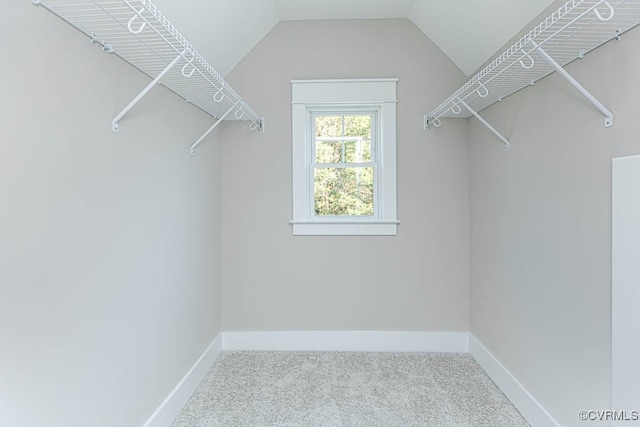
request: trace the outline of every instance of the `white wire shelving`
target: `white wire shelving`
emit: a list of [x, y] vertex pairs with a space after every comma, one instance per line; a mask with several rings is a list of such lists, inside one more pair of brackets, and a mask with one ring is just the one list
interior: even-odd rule
[[442, 125], [441, 118], [463, 118], [476, 117], [510, 149], [510, 141], [478, 114], [480, 111], [516, 92], [535, 83], [555, 71], [563, 77], [581, 94], [586, 97], [605, 118], [605, 127], [613, 126], [613, 113], [563, 68], [572, 61], [584, 58], [589, 52], [614, 39], [620, 40], [622, 34], [640, 24], [640, 0], [570, 0], [494, 60], [431, 112], [425, 115], [424, 122], [425, 130]]
[[161, 84], [218, 120], [191, 146], [191, 152], [224, 120], [248, 120], [252, 131], [264, 131], [264, 119], [255, 112], [195, 49], [157, 8], [150, 0], [32, 0], [33, 4], [44, 7], [88, 36], [92, 44], [99, 46], [107, 53], [117, 55], [153, 79], [112, 121], [112, 130], [118, 133], [120, 120], [157, 84]]

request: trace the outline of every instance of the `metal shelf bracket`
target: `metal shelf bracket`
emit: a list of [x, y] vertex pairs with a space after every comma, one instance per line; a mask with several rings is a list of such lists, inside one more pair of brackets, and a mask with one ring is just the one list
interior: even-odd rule
[[441, 122], [437, 117], [433, 117], [427, 114], [425, 115], [424, 116], [424, 130], [428, 130], [432, 126], [436, 127], [440, 127], [441, 123]]
[[91, 36], [91, 40], [90, 41], [92, 45], [97, 45], [101, 46], [104, 52], [110, 54], [114, 53], [113, 46], [110, 44], [103, 40], [99, 40], [93, 31], [90, 35]]
[[258, 129], [260, 133], [265, 133], [264, 118], [259, 118], [251, 123], [250, 126], [250, 130], [254, 131]]
[[475, 117], [486, 127], [500, 139], [505, 145], [508, 152], [510, 149], [510, 141], [506, 138], [499, 132], [490, 124], [474, 110], [463, 100], [459, 98], [459, 105], [463, 106]]
[[117, 115], [116, 115], [112, 121], [112, 128], [113, 132], [119, 132], [119, 121], [154, 87], [158, 84], [165, 75], [183, 58], [187, 51], [185, 49], [179, 54], [175, 58], [151, 83], [150, 83]]
[[530, 43], [534, 48], [535, 51], [560, 75], [572, 85], [577, 90], [603, 114], [605, 118], [605, 127], [611, 127], [613, 124], [613, 113], [596, 98], [570, 74], [557, 62], [540, 46], [535, 41], [531, 40]]
[[196, 142], [191, 145], [190, 150], [192, 156], [196, 147], [225, 119], [233, 110], [237, 108], [238, 103], [236, 103], [207, 130]]
[[[467, 110], [502, 141], [505, 145], [508, 152], [510, 149], [510, 141], [506, 138], [491, 125], [465, 102], [461, 99], [458, 98], [456, 105], [454, 107], [457, 115], [461, 110], [460, 105], [464, 106]], [[424, 129], [428, 131], [431, 126], [437, 127], [441, 127], [441, 123], [440, 118], [428, 115], [424, 115]]]

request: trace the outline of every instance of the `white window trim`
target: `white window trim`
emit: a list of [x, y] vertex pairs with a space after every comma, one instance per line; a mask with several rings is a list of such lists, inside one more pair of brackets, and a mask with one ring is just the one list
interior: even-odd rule
[[[398, 223], [396, 205], [396, 94], [397, 78], [382, 79], [310, 80], [291, 80], [292, 88], [293, 204], [293, 235], [396, 235]], [[326, 108], [331, 109], [342, 107], [346, 108], [377, 109], [380, 130], [379, 145], [377, 203], [375, 216], [367, 217], [335, 217], [317, 218], [312, 211], [310, 175], [309, 171], [311, 145], [308, 122], [311, 111]]]

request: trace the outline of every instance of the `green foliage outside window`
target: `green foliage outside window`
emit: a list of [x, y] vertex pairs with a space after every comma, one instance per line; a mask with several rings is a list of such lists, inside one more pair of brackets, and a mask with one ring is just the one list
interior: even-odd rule
[[316, 216], [372, 216], [374, 212], [374, 182], [373, 151], [371, 133], [372, 115], [327, 115], [315, 117], [315, 151], [314, 186], [314, 207]]

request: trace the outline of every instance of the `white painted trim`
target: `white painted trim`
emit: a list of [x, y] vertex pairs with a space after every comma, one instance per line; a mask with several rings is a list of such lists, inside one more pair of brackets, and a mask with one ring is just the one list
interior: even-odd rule
[[[396, 104], [400, 101], [396, 100], [371, 100], [364, 102], [358, 102], [358, 105], [366, 106], [369, 105], [379, 105], [385, 103], [394, 103]], [[351, 101], [335, 102], [316, 102], [312, 104], [315, 106], [338, 106], [345, 105], [349, 106], [354, 103]], [[309, 105], [309, 103], [301, 102], [291, 102], [290, 105]]]
[[364, 331], [276, 331], [274, 332], [223, 332], [223, 350], [279, 351], [348, 351], [371, 352], [437, 352], [468, 353], [468, 332], [422, 332]]
[[355, 83], [364, 82], [398, 82], [400, 78], [373, 78], [369, 79], [363, 78], [365, 79], [326, 79], [304, 80], [291, 80], [290, 83], [295, 84], [305, 84], [328, 83], [350, 83], [357, 82]]
[[343, 223], [332, 222], [304, 221], [298, 221], [296, 222], [291, 222], [293, 226], [293, 234], [297, 236], [314, 236], [318, 235], [331, 236], [341, 236], [345, 235], [358, 236], [397, 236], [397, 226], [398, 222], [371, 222], [367, 223], [363, 222]]
[[[640, 195], [637, 190], [640, 183], [640, 155], [613, 158], [612, 175], [612, 335], [611, 408], [620, 411], [640, 410], [638, 406], [640, 399], [640, 385], [638, 381], [640, 367], [637, 362], [640, 354], [640, 344], [637, 339], [640, 332], [640, 314], [638, 310], [638, 301], [640, 301], [640, 268], [638, 261], [640, 254]], [[623, 420], [614, 420], [611, 426], [640, 426], [640, 420]], [[628, 413], [629, 418], [633, 415]]]
[[296, 104], [341, 103], [351, 103], [356, 104], [369, 103], [377, 100], [381, 100], [385, 103], [394, 103], [397, 101], [396, 90], [398, 79], [379, 80], [371, 79], [353, 79], [349, 80], [320, 80], [312, 82], [291, 81], [292, 93], [292, 103]]
[[217, 359], [222, 351], [223, 337], [222, 332], [217, 336], [191, 368], [146, 422], [142, 427], [169, 427], [173, 422], [207, 374], [213, 364]]
[[535, 427], [562, 427], [552, 416], [535, 398], [501, 363], [474, 335], [469, 334], [469, 351], [472, 356], [529, 423]]
[[[292, 80], [292, 155], [293, 207], [292, 230], [294, 235], [377, 235], [392, 236], [397, 235], [396, 140], [397, 78], [380, 79], [316, 80]], [[334, 106], [337, 112], [374, 108], [377, 119], [375, 139], [376, 154], [374, 202], [374, 216], [365, 223], [361, 219], [347, 216], [336, 222], [324, 222], [324, 218], [316, 218], [313, 208], [313, 182], [311, 165], [312, 125], [313, 112], [334, 110]]]
[[167, 397], [142, 427], [169, 427], [195, 391], [223, 350], [234, 351], [343, 351], [368, 352], [409, 352], [470, 353], [474, 358], [531, 425], [537, 427], [562, 427], [551, 415], [477, 338], [467, 332], [380, 331], [271, 331], [267, 332], [223, 332], [219, 334]]
[[352, 221], [334, 220], [328, 220], [322, 220], [294, 221], [292, 220], [288, 222], [293, 225], [300, 224], [388, 224], [386, 225], [395, 224], [400, 224], [402, 221], [394, 220], [396, 221], [391, 220], [387, 221], [381, 220], [356, 220]]

